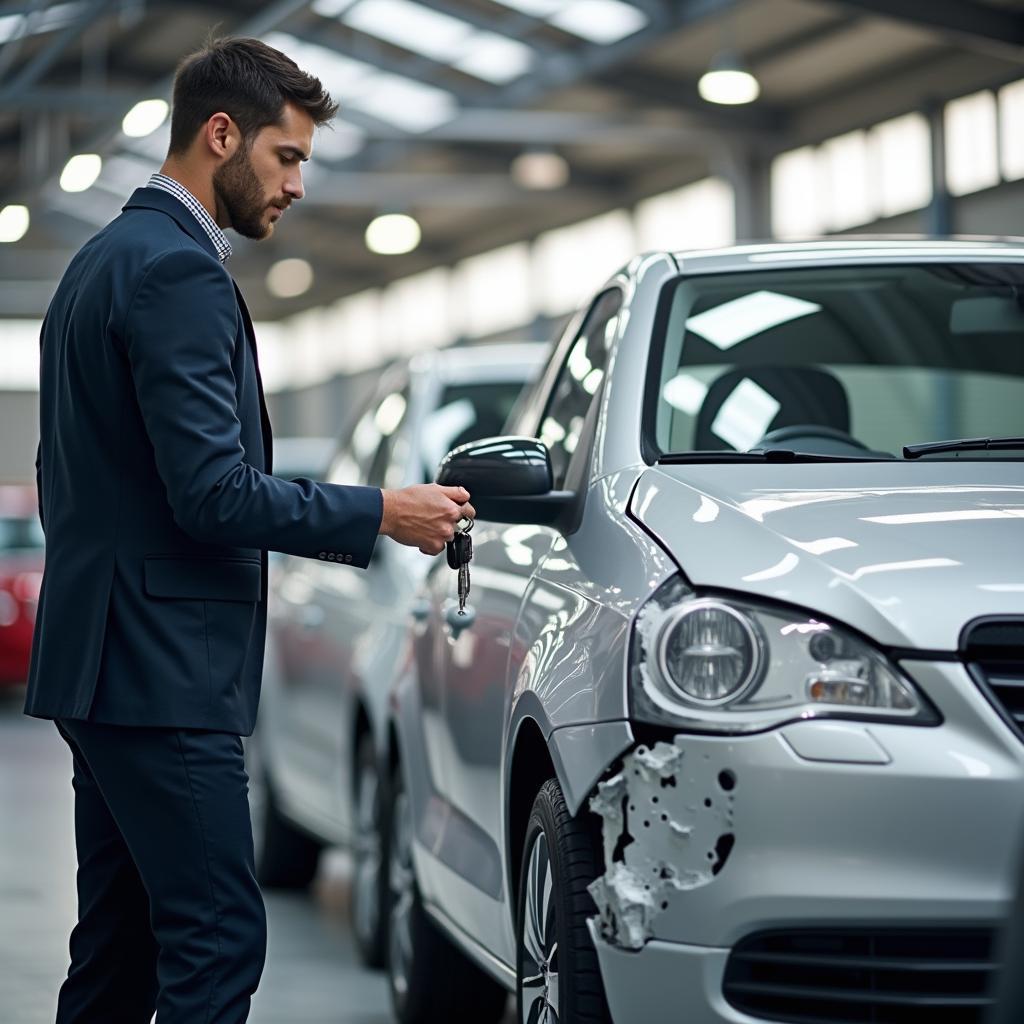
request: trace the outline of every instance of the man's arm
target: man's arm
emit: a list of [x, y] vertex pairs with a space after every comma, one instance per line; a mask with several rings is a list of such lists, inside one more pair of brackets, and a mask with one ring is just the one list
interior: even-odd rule
[[230, 279], [218, 265], [201, 252], [185, 249], [161, 256], [147, 270], [125, 318], [124, 339], [140, 408], [175, 520], [191, 536], [205, 542], [270, 549], [313, 558], [321, 551], [352, 555], [352, 565], [367, 565], [381, 524], [383, 500], [380, 489], [287, 481], [263, 473], [243, 461], [231, 358], [236, 335], [237, 308]]

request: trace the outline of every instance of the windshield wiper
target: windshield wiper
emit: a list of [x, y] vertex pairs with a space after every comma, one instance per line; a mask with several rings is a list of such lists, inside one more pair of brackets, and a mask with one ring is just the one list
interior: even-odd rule
[[997, 438], [973, 438], [955, 439], [904, 446], [903, 451], [904, 458], [911, 459], [929, 454], [962, 451], [991, 450], [1024, 450], [1024, 437], [1001, 437]]
[[881, 461], [878, 455], [852, 456], [804, 452], [786, 449], [756, 449], [743, 452], [730, 450], [702, 450], [664, 454], [657, 461], [664, 464], [711, 463], [726, 462], [755, 463], [847, 462]]

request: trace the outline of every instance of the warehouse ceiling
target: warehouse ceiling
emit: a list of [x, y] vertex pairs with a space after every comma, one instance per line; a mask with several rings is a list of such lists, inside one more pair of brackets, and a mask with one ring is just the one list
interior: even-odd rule
[[[306, 177], [306, 195], [272, 239], [261, 244], [239, 239], [230, 265], [258, 319], [270, 320], [622, 206], [712, 173], [728, 177], [752, 199], [737, 228], [746, 237], [766, 234], [765, 169], [773, 153], [1024, 76], [1024, 2], [963, 0], [616, 0], [440, 0], [427, 6], [449, 17], [447, 35], [418, 35], [415, 24], [390, 15], [386, 0], [282, 0], [272, 4], [232, 0], [208, 4], [138, 0], [0, 1], [0, 205], [23, 203], [31, 210], [31, 227], [19, 243], [0, 245], [0, 316], [40, 317], [69, 257], [163, 161], [168, 127], [134, 140], [121, 132], [122, 117], [139, 100], [167, 96], [178, 59], [200, 46], [210, 32], [261, 36], [322, 77], [342, 106], [334, 129], [319, 133]], [[761, 97], [746, 107], [713, 106], [699, 98], [696, 81], [721, 50], [735, 51], [761, 82]], [[422, 225], [423, 243], [406, 256], [376, 256], [363, 243], [365, 227], [377, 213], [411, 212]], [[567, 184], [547, 191], [526, 188], [509, 173], [516, 156], [535, 149], [554, 150], [569, 162]], [[317, 271], [312, 289], [293, 299], [273, 298], [265, 284], [268, 267], [287, 256], [307, 259]], [[105, 161], [101, 177], [87, 192], [68, 194], [57, 185], [62, 168], [75, 153], [99, 153]]]

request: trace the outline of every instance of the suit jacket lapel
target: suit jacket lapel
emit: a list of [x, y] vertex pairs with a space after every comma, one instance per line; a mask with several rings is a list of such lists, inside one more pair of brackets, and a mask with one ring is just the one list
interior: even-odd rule
[[248, 309], [237, 283], [232, 281], [242, 317], [247, 340], [254, 362], [258, 387], [261, 423], [261, 430], [265, 456], [265, 472], [271, 473], [273, 465], [273, 444], [271, 426], [265, 398], [260, 370], [254, 328]]

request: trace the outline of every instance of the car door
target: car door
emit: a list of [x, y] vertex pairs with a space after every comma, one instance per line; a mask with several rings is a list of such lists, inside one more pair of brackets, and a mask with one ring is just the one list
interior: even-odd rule
[[[433, 645], [433, 665], [442, 699], [444, 753], [439, 784], [451, 810], [443, 847], [449, 848], [457, 872], [480, 893], [456, 892], [446, 909], [458, 924], [509, 963], [513, 948], [510, 914], [495, 912], [495, 901], [504, 900], [502, 767], [505, 733], [512, 703], [515, 679], [526, 652], [512, 649], [517, 618], [537, 566], [560, 536], [556, 529], [526, 524], [509, 525], [479, 521], [473, 530], [474, 546], [467, 617], [458, 616], [456, 574], [439, 570], [432, 579], [432, 600], [437, 611]], [[551, 451], [556, 488], [561, 488], [569, 477], [570, 465], [583, 437], [587, 412], [601, 384], [607, 355], [609, 330], [622, 302], [617, 289], [598, 298], [578, 329], [561, 344], [558, 373], [542, 381], [543, 393], [523, 404], [523, 417], [513, 430], [541, 437]], [[580, 449], [580, 460], [590, 454]]]
[[[291, 774], [301, 774], [300, 791], [294, 795], [324, 832], [346, 839], [351, 831], [351, 814], [349, 766], [353, 763], [354, 718], [361, 685], [359, 666], [365, 659], [365, 645], [382, 620], [379, 610], [391, 607], [382, 537], [365, 572], [325, 561], [293, 560], [279, 588], [283, 637], [281, 656], [288, 682], [285, 713], [288, 723], [287, 760]], [[359, 420], [327, 473], [328, 483], [385, 486], [397, 442], [405, 424], [408, 402], [407, 379], [389, 375]]]

